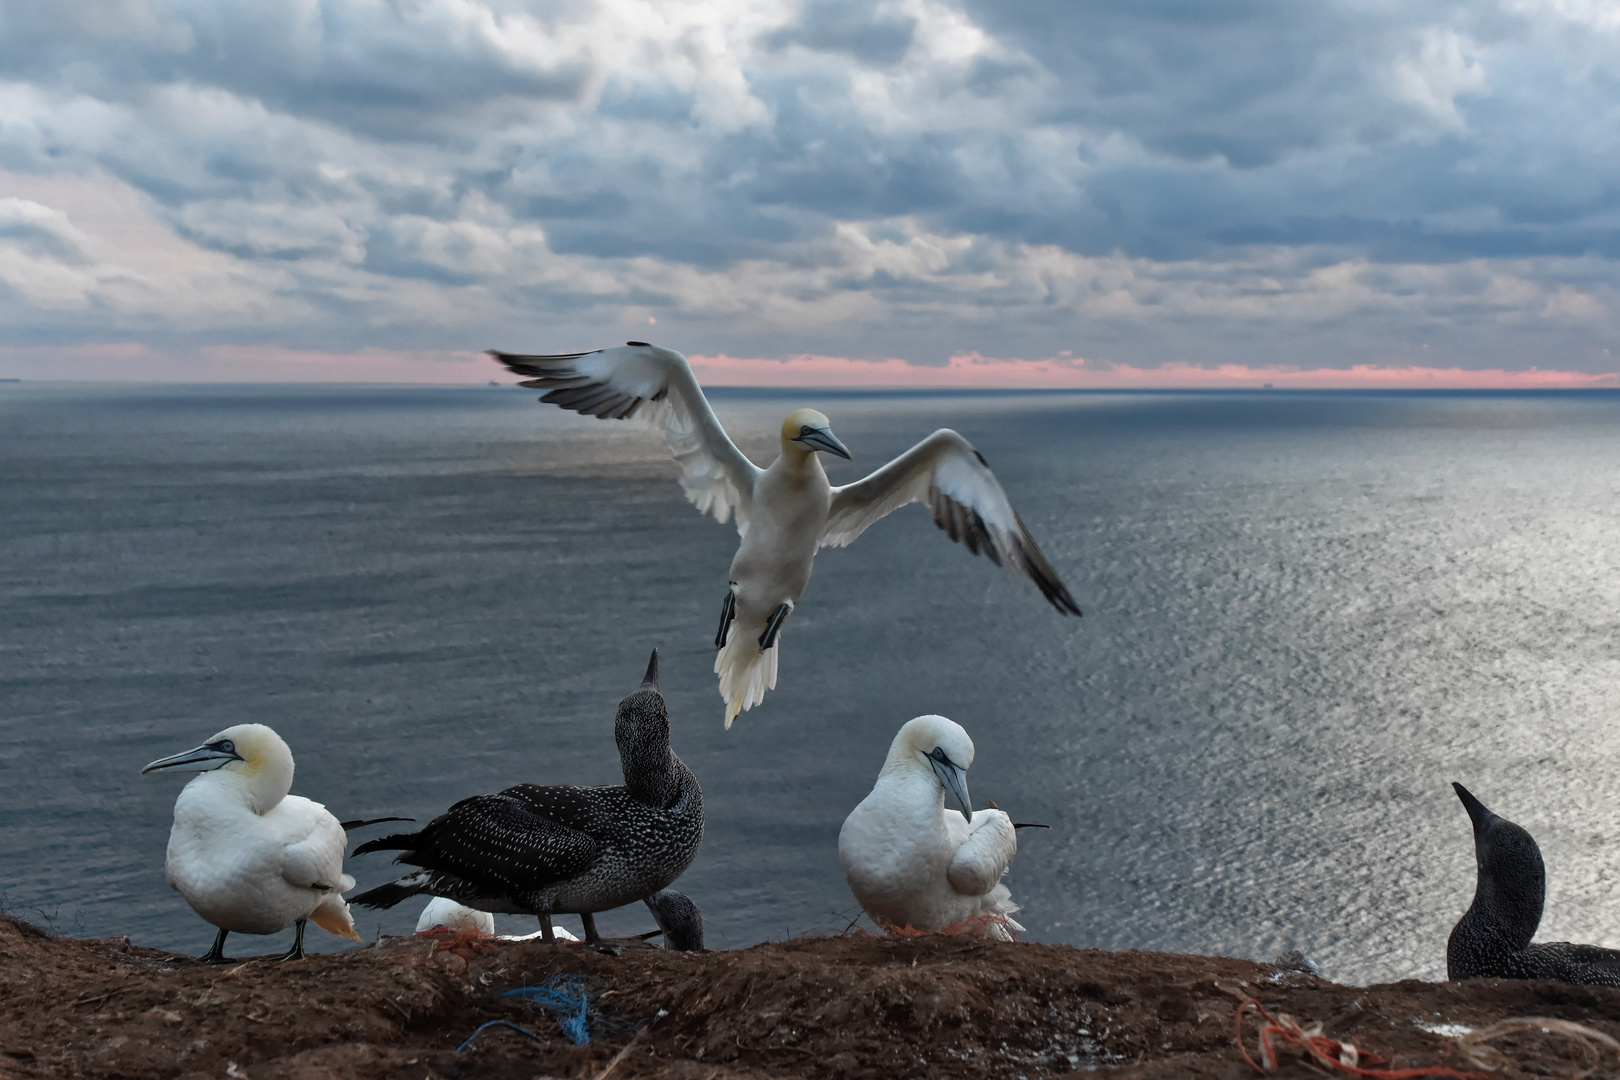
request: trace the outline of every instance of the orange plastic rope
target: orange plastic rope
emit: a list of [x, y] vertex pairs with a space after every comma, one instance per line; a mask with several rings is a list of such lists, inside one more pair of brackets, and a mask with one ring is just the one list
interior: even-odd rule
[[930, 936], [935, 935], [953, 936], [980, 933], [987, 925], [998, 924], [1007, 928], [1009, 933], [1016, 935], [1008, 925], [1008, 920], [1005, 916], [994, 913], [982, 913], [944, 927], [936, 931], [919, 930], [908, 923], [904, 926], [898, 926], [879, 920], [873, 920], [889, 935], [906, 938]]
[[[1448, 1078], [1452, 1080], [1491, 1080], [1482, 1074], [1462, 1071], [1439, 1065], [1400, 1069], [1362, 1068], [1361, 1062], [1376, 1066], [1386, 1060], [1378, 1055], [1318, 1034], [1309, 1034], [1288, 1016], [1274, 1017], [1254, 998], [1246, 998], [1240, 1002], [1235, 1017], [1236, 1044], [1241, 1056], [1256, 1072], [1263, 1075], [1278, 1068], [1277, 1042], [1285, 1042], [1303, 1050], [1319, 1065], [1345, 1075], [1381, 1080], [1417, 1080], [1428, 1077]], [[1263, 1065], [1254, 1061], [1243, 1044], [1243, 1019], [1251, 1007], [1264, 1021], [1259, 1032], [1259, 1044]]]

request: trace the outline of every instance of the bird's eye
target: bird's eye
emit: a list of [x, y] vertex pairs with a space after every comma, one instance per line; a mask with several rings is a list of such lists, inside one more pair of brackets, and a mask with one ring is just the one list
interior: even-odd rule
[[235, 753], [234, 743], [230, 740], [222, 740], [215, 744], [215, 748], [220, 751], [226, 753]]
[[801, 438], [810, 434], [816, 429], [809, 425], [802, 425], [800, 435]]
[[948, 757], [942, 748], [937, 747], [929, 754], [933, 759], [943, 764], [949, 763]]

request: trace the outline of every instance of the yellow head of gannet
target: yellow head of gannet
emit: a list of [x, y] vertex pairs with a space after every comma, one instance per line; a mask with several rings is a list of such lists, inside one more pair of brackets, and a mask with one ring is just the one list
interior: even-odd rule
[[783, 453], [793, 452], [805, 456], [817, 451], [829, 452], [849, 460], [851, 456], [847, 448], [832, 434], [829, 418], [815, 409], [802, 408], [790, 413], [783, 422], [781, 433]]
[[972, 811], [965, 775], [974, 760], [975, 750], [972, 740], [961, 726], [943, 716], [925, 715], [913, 719], [904, 724], [894, 739], [880, 776], [902, 770], [924, 769], [933, 773], [943, 790], [948, 791], [957, 799], [963, 816], [972, 821]]
[[260, 816], [267, 813], [283, 800], [290, 790], [294, 772], [294, 762], [289, 747], [273, 729], [263, 724], [240, 724], [223, 730], [198, 747], [150, 763], [142, 769], [142, 775], [154, 772], [223, 772], [231, 785], [239, 791], [245, 804]]

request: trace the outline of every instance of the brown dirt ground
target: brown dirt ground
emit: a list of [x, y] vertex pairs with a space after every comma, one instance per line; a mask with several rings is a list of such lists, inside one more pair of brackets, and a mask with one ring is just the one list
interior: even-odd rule
[[[1620, 1037], [1620, 990], [1508, 981], [1346, 987], [1240, 960], [931, 937], [895, 939], [855, 935], [771, 943], [736, 951], [680, 954], [622, 943], [616, 953], [577, 946], [401, 937], [292, 964], [257, 961], [210, 968], [120, 940], [56, 939], [25, 923], [0, 917], [0, 1077], [249, 1078], [256, 1080], [596, 1079], [628, 1045], [612, 1070], [612, 1080], [732, 1080], [737, 1077], [1012, 1078], [1094, 1069], [1108, 1076], [1237, 1078], [1254, 1075], [1234, 1049], [1235, 990], [1390, 1059], [1390, 1067], [1465, 1066], [1452, 1039], [1415, 1027], [1417, 1021], [1480, 1026], [1512, 1016], [1563, 1017]], [[496, 994], [560, 972], [592, 976], [600, 993], [590, 1008], [622, 1024], [581, 1048], [564, 1039], [550, 1013]], [[1501, 1077], [1572, 1075], [1583, 1059], [1574, 1044], [1540, 1034], [1497, 1043], [1517, 1061]], [[490, 1019], [506, 1019], [549, 1039], [544, 1046], [505, 1028], [490, 1028], [459, 1056], [455, 1047]], [[1291, 1057], [1278, 1076], [1326, 1075]], [[1610, 1055], [1597, 1075], [1620, 1076], [1620, 1059]]]

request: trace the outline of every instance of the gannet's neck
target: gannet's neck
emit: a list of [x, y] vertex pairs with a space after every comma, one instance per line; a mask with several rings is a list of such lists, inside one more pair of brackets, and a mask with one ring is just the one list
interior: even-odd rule
[[293, 758], [283, 742], [278, 739], [251, 747], [244, 760], [229, 767], [197, 775], [187, 786], [213, 799], [241, 805], [257, 815], [264, 815], [280, 804], [290, 791], [294, 770]]
[[784, 436], [780, 441], [781, 448], [778, 463], [790, 471], [795, 472], [823, 471], [816, 451], [806, 448], [800, 443], [790, 440]]

